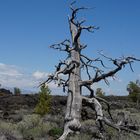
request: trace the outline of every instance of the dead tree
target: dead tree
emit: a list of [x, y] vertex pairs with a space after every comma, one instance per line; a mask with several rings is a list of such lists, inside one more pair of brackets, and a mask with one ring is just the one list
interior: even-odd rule
[[[107, 78], [109, 77], [113, 77], [114, 75], [125, 67], [125, 65], [129, 64], [131, 69], [132, 69], [131, 64], [135, 61], [139, 61], [139, 60], [133, 57], [125, 57], [117, 59], [114, 59], [107, 56], [100, 52], [100, 56], [101, 56], [109, 60], [114, 65], [114, 69], [107, 72], [103, 72], [105, 71], [101, 70], [106, 68], [102, 60], [99, 58], [92, 59], [82, 54], [82, 50], [86, 48], [88, 46], [86, 45], [82, 45], [80, 42], [80, 37], [83, 31], [85, 30], [89, 32], [93, 32], [99, 28], [95, 26], [84, 26], [85, 20], [81, 20], [81, 21], [77, 19], [77, 14], [79, 11], [88, 9], [84, 7], [76, 8], [73, 7], [73, 4], [71, 4], [70, 8], [72, 12], [71, 15], [68, 20], [69, 24], [69, 27], [71, 35], [71, 40], [66, 39], [66, 40], [57, 44], [54, 44], [50, 47], [57, 50], [67, 52], [68, 56], [65, 61], [60, 61], [58, 65], [56, 66], [56, 70], [53, 74], [49, 75], [48, 79], [44, 82], [41, 84], [52, 82], [50, 81], [55, 81], [58, 85], [63, 87], [63, 91], [68, 93], [67, 100], [67, 105], [65, 117], [65, 122], [63, 135], [58, 139], [61, 140], [65, 140], [68, 134], [71, 133], [75, 132], [80, 130], [81, 126], [80, 120], [81, 120], [82, 101], [84, 100], [85, 101], [89, 103], [87, 104], [93, 104], [96, 114], [96, 120], [100, 125], [101, 130], [103, 126], [103, 122], [108, 125], [118, 130], [125, 130], [137, 134], [135, 135], [140, 135], [140, 134], [123, 126], [120, 126], [116, 124], [113, 124], [111, 120], [107, 119], [103, 114], [102, 110], [102, 106], [99, 101], [101, 101], [107, 104], [109, 110], [109, 103], [105, 100], [101, 98], [94, 96], [94, 92], [91, 86], [100, 81], [103, 80], [108, 84]], [[90, 96], [86, 97], [82, 95], [82, 87], [86, 87], [90, 92]], [[87, 80], [82, 80], [81, 74], [83, 67], [86, 71], [87, 75], [89, 79]], [[98, 61], [101, 65], [102, 69], [96, 66], [95, 63], [97, 63]], [[92, 77], [89, 71], [89, 69], [93, 69], [94, 74]], [[67, 75], [67, 79], [60, 78], [62, 74]], [[109, 115], [110, 113], [108, 109]]]

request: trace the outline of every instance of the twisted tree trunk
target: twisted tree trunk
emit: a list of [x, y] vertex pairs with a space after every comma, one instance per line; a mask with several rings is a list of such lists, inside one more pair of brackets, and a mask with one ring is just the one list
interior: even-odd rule
[[77, 34], [77, 27], [73, 24], [71, 20], [69, 20], [70, 29], [72, 40], [73, 48], [74, 48], [70, 53], [70, 58], [71, 62], [73, 62], [74, 67], [69, 76], [68, 87], [68, 91], [67, 106], [65, 118], [65, 124], [64, 131], [63, 135], [58, 139], [62, 140], [60, 139], [64, 140], [69, 132], [76, 131], [78, 131], [79, 130], [81, 126], [80, 122], [81, 116], [82, 103], [81, 92], [81, 87], [79, 83], [81, 80], [81, 76], [80, 59], [80, 47], [79, 38], [75, 43], [75, 37]]

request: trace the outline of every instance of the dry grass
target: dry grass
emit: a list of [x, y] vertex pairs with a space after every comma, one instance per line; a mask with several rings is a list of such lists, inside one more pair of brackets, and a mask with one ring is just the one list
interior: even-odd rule
[[0, 129], [1, 135], [3, 135], [7, 134], [16, 138], [19, 140], [23, 138], [28, 138], [30, 137], [36, 139], [34, 140], [39, 140], [47, 137], [50, 130], [54, 128], [56, 128], [59, 126], [56, 123], [52, 122], [45, 122], [44, 124], [43, 120], [44, 119], [39, 116], [40, 115], [33, 114], [31, 115], [26, 115], [22, 118], [24, 119], [18, 123], [7, 122], [5, 121], [0, 121]]

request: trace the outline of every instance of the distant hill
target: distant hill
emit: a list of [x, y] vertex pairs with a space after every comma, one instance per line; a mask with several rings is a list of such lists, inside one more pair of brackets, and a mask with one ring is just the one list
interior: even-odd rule
[[4, 88], [0, 88], [0, 96], [7, 95], [12, 95], [13, 93], [9, 90]]
[[[21, 94], [34, 94], [38, 92], [36, 91], [35, 91], [24, 89], [19, 89], [21, 90]], [[8, 90], [13, 93], [14, 93], [14, 87], [7, 87], [5, 86], [0, 89], [3, 89]]]

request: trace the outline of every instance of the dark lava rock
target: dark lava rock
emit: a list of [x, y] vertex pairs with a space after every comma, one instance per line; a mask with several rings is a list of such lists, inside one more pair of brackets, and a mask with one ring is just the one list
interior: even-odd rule
[[1, 97], [0, 95], [0, 108], [3, 108], [7, 110], [15, 110], [19, 109], [23, 106], [26, 106], [34, 108], [37, 103], [38, 97], [34, 95], [27, 95], [29, 96], [25, 95], [23, 95], [17, 96], [13, 95], [11, 96], [7, 96]]
[[82, 115], [82, 120], [93, 119], [95, 120], [96, 118], [95, 110], [94, 112], [91, 108], [87, 107], [83, 107], [82, 110], [81, 117]]
[[11, 91], [3, 88], [0, 88], [0, 96], [11, 95], [13, 94]]
[[[7, 96], [0, 96], [0, 118], [9, 119], [11, 119], [15, 121], [19, 121], [22, 119], [20, 115], [17, 114], [19, 113], [14, 114], [13, 112], [16, 110], [25, 109], [30, 111], [33, 110], [38, 102], [39, 96], [38, 94], [22, 94], [18, 96], [12, 95], [13, 94], [9, 91], [4, 89], [0, 89], [0, 91], [4, 92]], [[52, 96], [51, 101], [51, 108], [49, 114], [54, 115], [56, 115], [65, 116], [65, 112], [67, 100], [67, 96]], [[134, 108], [134, 103], [129, 101], [128, 98], [129, 97], [110, 96], [106, 96], [104, 97], [110, 104], [111, 110], [127, 108]], [[94, 104], [90, 105], [86, 102], [83, 102], [82, 115], [81, 113], [82, 117], [83, 120], [90, 119], [96, 119], [96, 117], [94, 109]], [[103, 105], [103, 109], [107, 109], [106, 105]]]

